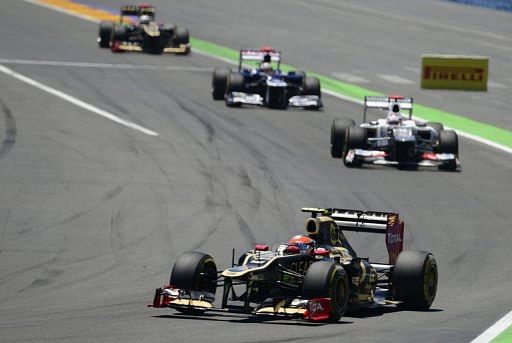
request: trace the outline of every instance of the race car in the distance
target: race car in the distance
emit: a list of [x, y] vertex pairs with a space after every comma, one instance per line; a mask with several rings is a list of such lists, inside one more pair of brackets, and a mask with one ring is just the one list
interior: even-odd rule
[[[305, 233], [291, 237], [290, 242], [277, 244], [271, 250], [267, 245], [257, 244], [253, 249], [242, 254], [235, 265], [234, 250], [230, 268], [219, 271], [214, 260], [210, 255], [198, 252], [186, 252], [179, 257], [172, 268], [169, 285], [156, 289], [152, 306], [158, 308], [172, 308], [189, 315], [199, 315], [206, 311], [227, 311], [273, 317], [285, 316], [315, 321], [337, 322], [347, 311], [355, 312], [363, 308], [373, 308], [381, 306], [397, 306], [413, 310], [429, 309], [436, 295], [438, 275], [436, 260], [431, 253], [424, 251], [403, 251], [404, 224], [397, 213], [352, 210], [332, 208], [303, 208], [302, 211], [311, 213], [305, 224]], [[356, 253], [345, 237], [344, 231], [351, 231], [383, 234], [390, 259], [384, 263], [372, 262]], [[215, 306], [218, 287], [220, 290], [219, 306]]]
[[280, 70], [281, 52], [269, 47], [264, 47], [258, 50], [252, 49], [244, 49], [240, 50], [238, 70], [234, 71], [226, 68], [215, 68], [212, 78], [212, 95], [214, 100], [225, 100], [226, 105], [234, 107], [245, 105], [257, 105], [271, 108], [284, 109], [290, 106], [311, 109], [318, 109], [322, 107], [320, 83], [319, 78], [308, 76], [302, 71], [290, 71], [286, 73]]
[[126, 51], [143, 52], [157, 54], [165, 53], [186, 54], [190, 52], [189, 31], [183, 27], [167, 23], [160, 23], [156, 22], [155, 17], [156, 12], [155, 7], [148, 4], [141, 4], [139, 5], [125, 5], [121, 7], [119, 22], [115, 23], [111, 21], [101, 21], [99, 27], [99, 36], [97, 40], [100, 48], [110, 48], [112, 52], [121, 52]]
[[[390, 165], [406, 168], [429, 167], [437, 167], [443, 170], [456, 170], [460, 168], [458, 142], [458, 136], [454, 130], [445, 130], [441, 123], [416, 121], [412, 119], [413, 98], [396, 95], [387, 97], [375, 96], [364, 96], [364, 108], [363, 123], [356, 126], [354, 120], [345, 118], [334, 119], [331, 128], [331, 154], [333, 158], [343, 158], [344, 164], [349, 167], [355, 167], [363, 164]], [[387, 118], [366, 122], [367, 109], [377, 109], [387, 111]], [[408, 112], [408, 116], [404, 117], [402, 111]]]

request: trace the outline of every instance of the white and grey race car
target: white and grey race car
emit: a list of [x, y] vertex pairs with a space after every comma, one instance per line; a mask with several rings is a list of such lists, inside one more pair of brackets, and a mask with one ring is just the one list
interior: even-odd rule
[[[455, 131], [444, 129], [443, 124], [435, 122], [421, 122], [412, 119], [413, 98], [395, 95], [386, 97], [376, 96], [365, 96], [363, 123], [356, 126], [354, 120], [345, 118], [334, 119], [331, 129], [331, 154], [333, 158], [342, 158], [346, 167], [355, 167], [365, 164], [391, 165], [406, 168], [429, 167], [437, 167], [443, 170], [456, 170], [460, 168], [460, 163], [458, 157], [458, 137]], [[366, 114], [368, 108], [388, 111], [387, 118], [366, 122]], [[407, 118], [403, 115], [402, 111], [408, 112]]]

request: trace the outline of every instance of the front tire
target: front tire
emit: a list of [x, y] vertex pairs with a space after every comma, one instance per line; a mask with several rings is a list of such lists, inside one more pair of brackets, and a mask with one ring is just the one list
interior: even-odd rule
[[347, 152], [352, 149], [364, 149], [366, 146], [366, 131], [362, 128], [358, 126], [353, 126], [348, 128], [346, 135], [346, 140], [344, 158], [344, 164], [348, 167], [355, 167], [359, 166], [363, 163], [355, 157], [351, 160], [347, 159]]
[[230, 70], [225, 68], [215, 68], [212, 77], [212, 96], [214, 100], [223, 100], [225, 96], [226, 92], [227, 82], [228, 77], [230, 74]]
[[183, 27], [179, 26], [176, 26], [174, 33], [174, 42], [176, 46], [179, 46], [181, 44], [189, 44], [189, 33], [187, 29]]
[[303, 94], [306, 95], [315, 95], [319, 97], [321, 97], [321, 91], [320, 80], [316, 77], [305, 76], [303, 80]]
[[346, 310], [349, 296], [348, 279], [346, 272], [341, 265], [331, 261], [319, 261], [311, 265], [307, 271], [303, 283], [303, 296], [305, 299], [324, 298], [331, 298], [331, 310], [329, 322], [337, 322], [342, 317]]
[[458, 137], [455, 131], [451, 130], [441, 130], [439, 133], [439, 145], [438, 149], [440, 153], [449, 153], [453, 154], [458, 155]]
[[432, 253], [425, 251], [403, 251], [398, 257], [393, 269], [392, 276], [392, 284], [393, 296], [395, 300], [402, 301], [402, 306], [412, 309], [419, 310], [426, 310], [430, 308], [436, 296], [438, 280], [438, 273], [436, 261]]
[[216, 290], [217, 268], [213, 258], [209, 255], [198, 252], [186, 252], [181, 255], [175, 263], [170, 276], [170, 283], [173, 287], [188, 291], [203, 291], [215, 294]]
[[106, 48], [110, 47], [110, 43], [112, 34], [113, 27], [114, 25], [112, 21], [101, 21], [99, 27], [99, 31], [98, 36], [99, 38], [98, 43], [100, 48]]
[[334, 158], [342, 158], [344, 154], [345, 148], [346, 133], [349, 127], [354, 126], [355, 124], [354, 120], [351, 119], [341, 118], [333, 120], [331, 128], [331, 135], [330, 139], [331, 147], [331, 156]]

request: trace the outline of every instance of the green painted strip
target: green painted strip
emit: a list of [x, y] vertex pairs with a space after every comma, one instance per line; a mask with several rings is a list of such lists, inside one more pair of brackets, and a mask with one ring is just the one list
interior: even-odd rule
[[512, 343], [512, 326], [510, 326], [493, 340], [491, 341], [494, 343]]
[[[414, 114], [428, 121], [432, 121], [441, 122], [445, 125], [454, 129], [512, 148], [512, 131], [504, 129], [488, 124], [484, 123], [456, 114], [425, 106], [416, 104], [414, 108]], [[322, 84], [322, 88], [339, 94], [357, 101], [363, 101], [365, 95], [383, 95], [381, 93], [334, 79], [329, 77], [314, 73], [309, 73], [310, 75], [318, 77]], [[196, 38], [191, 38], [191, 42], [193, 49], [234, 61], [238, 61], [239, 55], [239, 51]], [[282, 64], [282, 70], [285, 71], [298, 69], [290, 65]]]

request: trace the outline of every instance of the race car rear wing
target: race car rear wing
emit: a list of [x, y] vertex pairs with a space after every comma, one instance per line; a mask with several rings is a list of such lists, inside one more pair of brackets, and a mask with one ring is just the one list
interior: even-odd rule
[[408, 111], [409, 119], [412, 119], [413, 97], [406, 97], [398, 95], [391, 95], [389, 96], [364, 96], [364, 109], [363, 122], [366, 122], [366, 113], [368, 108], [373, 108], [385, 110], [388, 110], [391, 104], [396, 102], [400, 104], [400, 109]]
[[398, 213], [381, 212], [371, 211], [363, 211], [346, 209], [330, 208], [302, 208], [302, 212], [310, 212], [313, 218], [319, 215], [331, 217], [342, 230], [347, 231], [374, 233], [384, 234], [389, 257], [389, 264], [394, 265], [399, 254], [403, 249], [404, 222], [399, 219]]
[[147, 4], [141, 4], [139, 5], [123, 5], [120, 10], [120, 22], [124, 21], [123, 20], [123, 17], [128, 16], [136, 16], [138, 17], [142, 15], [148, 15], [155, 19], [156, 11], [155, 7], [152, 6]]
[[268, 62], [277, 62], [277, 70], [280, 66], [281, 56], [281, 52], [269, 47], [265, 47], [258, 49], [240, 49], [239, 65], [239, 69], [241, 71], [242, 65], [245, 61]]

